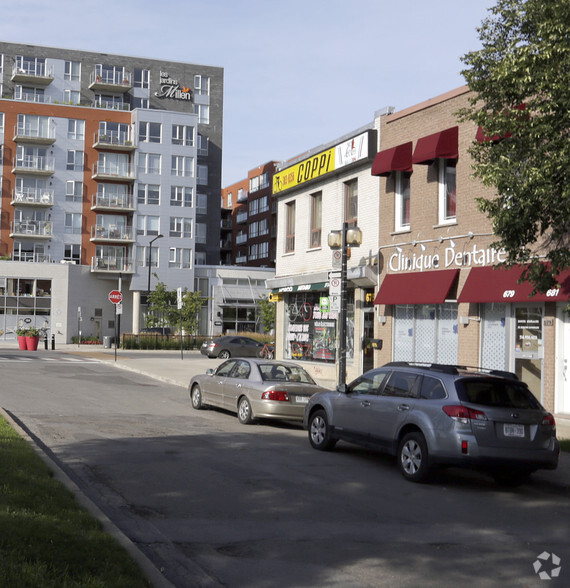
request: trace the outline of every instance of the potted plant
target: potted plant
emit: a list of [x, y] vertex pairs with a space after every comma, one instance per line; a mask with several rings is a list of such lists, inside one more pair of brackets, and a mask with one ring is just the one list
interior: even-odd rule
[[34, 351], [37, 350], [39, 339], [40, 334], [38, 329], [34, 327], [27, 328], [25, 339], [26, 339], [26, 349]]
[[28, 329], [28, 328], [19, 327], [16, 329], [16, 333], [18, 338], [19, 349], [22, 350], [27, 350], [26, 337]]

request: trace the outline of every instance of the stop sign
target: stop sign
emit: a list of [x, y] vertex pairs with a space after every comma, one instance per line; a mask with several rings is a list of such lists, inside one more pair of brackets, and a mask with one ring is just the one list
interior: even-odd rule
[[108, 295], [109, 301], [113, 303], [113, 304], [117, 304], [121, 303], [122, 299], [122, 294], [120, 291], [116, 290], [112, 290]]

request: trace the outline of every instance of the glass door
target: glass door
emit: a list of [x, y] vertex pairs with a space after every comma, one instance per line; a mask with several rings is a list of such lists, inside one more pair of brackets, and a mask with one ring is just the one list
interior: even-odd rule
[[537, 399], [542, 400], [542, 375], [544, 351], [543, 342], [543, 319], [544, 309], [543, 305], [514, 305], [514, 352], [515, 372], [519, 379], [525, 382]]

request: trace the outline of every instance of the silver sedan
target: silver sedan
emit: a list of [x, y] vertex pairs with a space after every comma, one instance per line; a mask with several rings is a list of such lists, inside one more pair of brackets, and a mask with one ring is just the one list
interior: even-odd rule
[[189, 392], [193, 408], [200, 409], [206, 406], [215, 406], [236, 413], [241, 424], [250, 424], [255, 418], [270, 418], [302, 421], [305, 407], [311, 395], [325, 389], [317, 384], [303, 368], [292, 362], [276, 361], [257, 359], [232, 358], [224, 362], [216, 370], [208, 369], [205, 374], [194, 376], [189, 383]]

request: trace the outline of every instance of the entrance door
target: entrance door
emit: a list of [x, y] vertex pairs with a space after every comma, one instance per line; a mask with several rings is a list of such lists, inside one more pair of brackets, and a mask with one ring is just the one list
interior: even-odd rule
[[544, 354], [543, 347], [543, 305], [514, 305], [514, 350], [515, 372], [519, 379], [525, 382], [538, 400], [542, 402], [542, 367]]

